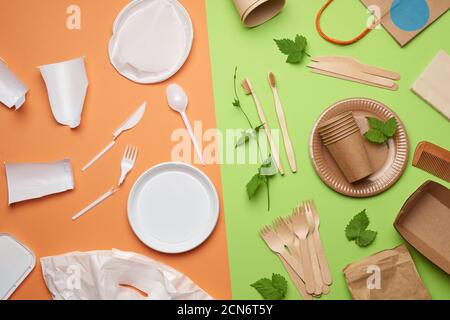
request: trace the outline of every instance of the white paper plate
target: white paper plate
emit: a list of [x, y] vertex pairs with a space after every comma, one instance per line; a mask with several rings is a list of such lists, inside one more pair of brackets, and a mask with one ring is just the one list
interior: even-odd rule
[[115, 21], [113, 28], [113, 35], [109, 44], [109, 53], [110, 61], [120, 74], [133, 81], [145, 84], [161, 82], [173, 76], [183, 65], [188, 57], [192, 47], [193, 37], [193, 28], [191, 19], [185, 8], [176, 0], [137, 0], [129, 3], [119, 14]]
[[128, 201], [128, 216], [129, 222], [134, 232], [143, 243], [157, 251], [168, 253], [180, 253], [194, 249], [206, 240], [214, 229], [218, 219], [219, 211], [219, 202], [217, 192], [211, 180], [201, 171], [189, 165], [180, 163], [162, 163], [148, 170], [137, 180], [130, 193]]
[[35, 267], [35, 257], [32, 251], [8, 234], [0, 233], [0, 300], [7, 300], [17, 288]]

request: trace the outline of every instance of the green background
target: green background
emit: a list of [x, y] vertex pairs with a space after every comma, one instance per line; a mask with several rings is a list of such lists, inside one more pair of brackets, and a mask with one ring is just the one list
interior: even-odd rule
[[[217, 124], [219, 129], [246, 128], [245, 120], [239, 111], [232, 106], [233, 94], [232, 79], [235, 65], [239, 67], [238, 78], [250, 77], [262, 103], [272, 129], [279, 128], [272, 96], [267, 80], [269, 69], [275, 73], [299, 167], [297, 175], [290, 172], [284, 148], [280, 152], [287, 175], [274, 177], [271, 181], [272, 209], [267, 213], [265, 191], [249, 202], [244, 186], [257, 170], [257, 165], [222, 164], [222, 178], [233, 295], [233, 299], [260, 299], [259, 294], [248, 285], [263, 277], [268, 277], [275, 272], [288, 277], [277, 257], [271, 253], [258, 235], [258, 230], [276, 217], [288, 215], [297, 202], [311, 198], [315, 199], [321, 216], [321, 235], [334, 279], [330, 294], [321, 299], [350, 299], [342, 272], [346, 265], [382, 250], [394, 247], [404, 242], [392, 225], [403, 203], [424, 181], [431, 179], [450, 187], [447, 183], [410, 165], [416, 144], [424, 139], [450, 149], [450, 129], [448, 121], [408, 89], [440, 48], [450, 53], [450, 14], [444, 15], [404, 48], [400, 47], [384, 29], [375, 30], [356, 44], [345, 47], [333, 45], [320, 38], [315, 29], [315, 15], [325, 1], [299, 0], [288, 0], [282, 13], [270, 21], [254, 29], [247, 29], [241, 23], [231, 0], [207, 0], [207, 10]], [[308, 143], [311, 128], [322, 111], [336, 101], [352, 97], [367, 97], [383, 102], [397, 112], [406, 126], [410, 141], [410, 160], [404, 175], [391, 189], [373, 198], [355, 199], [339, 195], [324, 185], [315, 173], [309, 158]], [[308, 58], [300, 65], [285, 64], [286, 57], [279, 53], [272, 39], [294, 38], [297, 33], [308, 38], [308, 52], [312, 55], [348, 55], [367, 63], [393, 70], [401, 73], [400, 90], [395, 92], [312, 74], [306, 66]], [[334, 2], [324, 14], [322, 25], [328, 34], [339, 39], [351, 38], [363, 30], [369, 15], [364, 6], [356, 0], [340, 0]], [[408, 245], [421, 277], [434, 299], [450, 299], [450, 277]], [[369, 248], [360, 248], [345, 239], [344, 229], [349, 220], [362, 209], [366, 209], [371, 221], [369, 229], [378, 231], [378, 237]], [[252, 99], [243, 95], [239, 89], [241, 102], [255, 124], [259, 122]], [[289, 282], [288, 299], [299, 299], [293, 284]]]

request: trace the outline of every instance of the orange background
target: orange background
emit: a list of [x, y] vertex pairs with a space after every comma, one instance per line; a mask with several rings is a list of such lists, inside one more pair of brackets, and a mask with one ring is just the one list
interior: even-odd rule
[[[167, 107], [164, 90], [169, 82], [178, 82], [184, 87], [190, 98], [188, 113], [192, 123], [196, 120], [203, 120], [203, 130], [215, 127], [215, 119], [206, 21], [205, 2], [196, 0], [180, 0], [192, 17], [195, 32], [193, 49], [187, 63], [172, 79], [158, 85], [142, 85], [136, 84], [119, 75], [109, 62], [107, 48], [115, 17], [129, 0], [39, 0], [0, 1], [0, 55], [12, 70], [29, 88], [25, 105], [17, 112], [0, 105], [0, 162], [50, 162], [69, 157], [72, 161], [75, 178], [75, 190], [60, 194], [7, 206], [6, 174], [0, 174], [0, 232], [10, 233], [34, 251], [38, 261], [35, 269], [13, 295], [12, 299], [51, 299], [43, 280], [38, 258], [75, 251], [106, 250], [113, 248], [141, 253], [167, 264], [184, 273], [215, 298], [231, 298], [225, 228], [222, 205], [220, 220], [212, 236], [200, 247], [191, 252], [178, 255], [160, 254], [142, 244], [133, 233], [128, 223], [126, 208], [128, 193], [138, 176], [153, 165], [170, 160], [170, 152], [175, 143], [170, 140], [172, 130], [183, 127], [181, 117]], [[72, 130], [56, 123], [52, 115], [45, 87], [37, 66], [71, 59], [85, 55], [89, 86], [80, 128]], [[117, 182], [120, 174], [120, 161], [124, 148], [129, 143], [136, 144], [140, 151], [137, 163], [120, 191], [108, 200], [76, 222], [70, 221], [73, 215]], [[81, 173], [81, 167], [94, 155], [111, 141], [113, 131], [144, 101], [148, 102], [147, 112], [138, 126], [120, 136], [115, 147], [85, 173]], [[73, 4], [81, 6], [81, 30], [66, 29], [67, 7]], [[217, 188], [222, 204], [220, 170], [218, 164], [199, 168], [211, 178]]]

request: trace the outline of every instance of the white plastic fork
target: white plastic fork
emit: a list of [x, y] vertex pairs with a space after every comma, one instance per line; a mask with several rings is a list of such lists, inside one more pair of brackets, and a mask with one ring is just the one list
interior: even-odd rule
[[128, 145], [127, 146], [124, 153], [121, 164], [121, 174], [118, 185], [121, 186], [124, 181], [126, 177], [133, 167], [135, 163], [138, 151], [137, 146]]

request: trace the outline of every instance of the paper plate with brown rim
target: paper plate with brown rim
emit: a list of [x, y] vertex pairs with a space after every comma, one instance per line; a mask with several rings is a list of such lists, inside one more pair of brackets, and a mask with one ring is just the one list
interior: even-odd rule
[[[387, 190], [397, 182], [405, 170], [408, 161], [409, 151], [409, 143], [405, 127], [396, 113], [382, 103], [374, 100], [363, 98], [354, 98], [340, 101], [334, 104], [323, 112], [315, 123], [311, 133], [310, 142], [310, 154], [314, 168], [322, 181], [333, 190], [344, 195], [360, 198], [374, 196]], [[328, 120], [340, 114], [348, 111], [352, 111], [362, 134], [366, 132], [369, 128], [366, 117], [374, 117], [379, 119], [385, 121], [394, 116], [397, 121], [397, 131], [394, 137], [388, 141], [389, 146], [386, 144], [378, 144], [372, 143], [364, 139], [365, 147], [369, 156], [374, 173], [368, 177], [355, 183], [348, 183], [343, 174], [322, 142], [318, 132], [318, 127]]]

